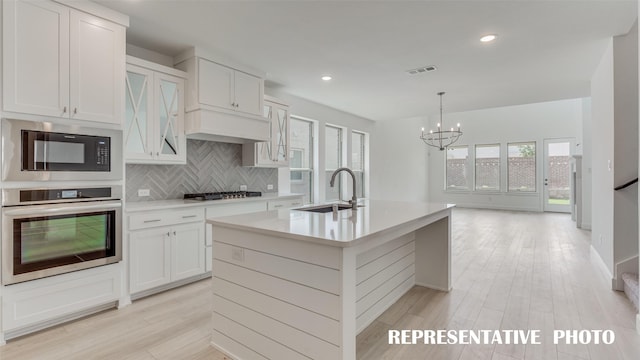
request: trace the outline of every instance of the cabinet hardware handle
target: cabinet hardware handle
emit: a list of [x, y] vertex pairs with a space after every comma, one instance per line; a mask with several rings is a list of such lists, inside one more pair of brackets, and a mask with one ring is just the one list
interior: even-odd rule
[[231, 106], [234, 107], [236, 106], [235, 103], [231, 103]]
[[193, 218], [198, 216], [196, 215], [189, 215], [187, 216], [182, 216], [183, 219], [189, 218]]
[[74, 115], [78, 114], [77, 113], [77, 107], [75, 107], [74, 110]]
[[176, 231], [173, 231], [173, 235], [175, 236], [176, 235]]
[[67, 111], [67, 107], [65, 105], [63, 108], [63, 113], [64, 115]]
[[152, 156], [152, 152], [150, 152], [150, 156]]
[[282, 204], [278, 205], [274, 205], [274, 208], [279, 208], [283, 206]]
[[170, 232], [167, 232], [167, 236], [170, 236]]
[[160, 219], [154, 219], [152, 220], [145, 220], [144, 223], [149, 223], [158, 222], [162, 220]]
[[157, 152], [156, 155], [159, 156], [159, 152]]

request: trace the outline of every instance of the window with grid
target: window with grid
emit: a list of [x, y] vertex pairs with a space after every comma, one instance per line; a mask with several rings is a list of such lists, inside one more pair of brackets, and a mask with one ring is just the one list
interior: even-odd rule
[[469, 150], [468, 146], [452, 146], [446, 148], [446, 190], [468, 190], [468, 168], [467, 164], [468, 160]]
[[520, 143], [508, 143], [508, 162], [507, 160], [508, 175], [507, 179], [509, 192], [536, 192], [536, 142], [522, 142]]
[[294, 193], [304, 194], [304, 202], [309, 204], [313, 202], [313, 144], [313, 122], [291, 117], [290, 124], [290, 172], [291, 192]]
[[338, 200], [340, 197], [342, 182], [342, 174], [339, 174], [336, 178], [334, 187], [331, 187], [329, 183], [332, 175], [334, 171], [342, 166], [342, 128], [329, 125], [325, 126], [325, 163], [326, 185], [325, 200]]
[[356, 196], [359, 198], [364, 198], [365, 196], [364, 180], [365, 174], [365, 143], [366, 139], [364, 133], [353, 131], [352, 134], [352, 148], [351, 167], [356, 177]]
[[475, 190], [482, 191], [500, 191], [500, 144], [488, 144], [486, 145], [475, 145]]

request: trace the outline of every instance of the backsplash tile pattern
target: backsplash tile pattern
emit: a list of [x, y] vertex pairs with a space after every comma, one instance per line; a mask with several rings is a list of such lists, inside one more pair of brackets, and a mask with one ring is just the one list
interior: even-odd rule
[[[220, 191], [237, 191], [241, 185], [247, 185], [248, 190], [266, 192], [277, 192], [278, 174], [277, 169], [246, 167], [242, 167], [242, 145], [198, 140], [187, 140], [187, 165], [154, 165], [130, 164], [126, 166], [126, 200], [131, 202], [157, 200], [176, 199], [181, 199], [185, 193]], [[150, 189], [150, 197], [138, 197], [137, 193], [138, 189]], [[273, 184], [273, 190], [267, 190], [267, 184]]]

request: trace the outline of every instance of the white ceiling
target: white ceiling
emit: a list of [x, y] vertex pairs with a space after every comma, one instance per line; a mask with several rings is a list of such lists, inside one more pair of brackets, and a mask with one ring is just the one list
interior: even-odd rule
[[[638, 14], [636, 1], [562, 1], [293, 1], [97, 0], [102, 4], [130, 16], [131, 25], [127, 32], [129, 43], [173, 56], [191, 46], [206, 48], [267, 73], [267, 84], [285, 92], [373, 120], [399, 119], [438, 113], [438, 91], [446, 91], [443, 101], [445, 112], [450, 112], [589, 96], [589, 82], [610, 37], [628, 32]], [[404, 71], [427, 65], [437, 65], [438, 71], [411, 76]], [[500, 36], [493, 44], [481, 44], [478, 39], [486, 33], [496, 33]], [[328, 73], [335, 79], [327, 83], [319, 78]]]

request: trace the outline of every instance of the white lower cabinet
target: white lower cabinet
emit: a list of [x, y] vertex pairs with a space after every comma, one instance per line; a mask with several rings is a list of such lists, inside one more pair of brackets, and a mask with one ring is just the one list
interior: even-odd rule
[[93, 312], [99, 307], [113, 307], [120, 297], [122, 265], [118, 263], [35, 280], [2, 287], [2, 328], [0, 332], [4, 332], [5, 339], [12, 338], [66, 321]]
[[136, 212], [128, 216], [129, 244], [129, 291], [138, 297], [153, 293], [155, 288], [162, 290], [181, 280], [196, 277], [212, 270], [212, 225], [205, 225], [205, 218], [243, 214], [269, 210], [293, 208], [304, 205], [302, 196], [290, 196], [285, 198], [263, 199], [230, 203], [205, 205], [201, 208], [176, 209], [140, 212]]
[[172, 254], [171, 267], [171, 281], [175, 281], [201, 274], [205, 272], [204, 246], [204, 224], [200, 223], [195, 223], [191, 224], [174, 226], [172, 233], [173, 237], [171, 253]]
[[193, 210], [153, 212], [129, 216], [130, 230], [135, 230], [129, 232], [130, 292], [132, 294], [155, 288], [205, 273], [205, 255], [204, 212], [202, 208]]
[[130, 292], [134, 293], [166, 284], [171, 281], [171, 253], [170, 255], [171, 246], [170, 227], [161, 227], [161, 228], [132, 232], [130, 236]]

